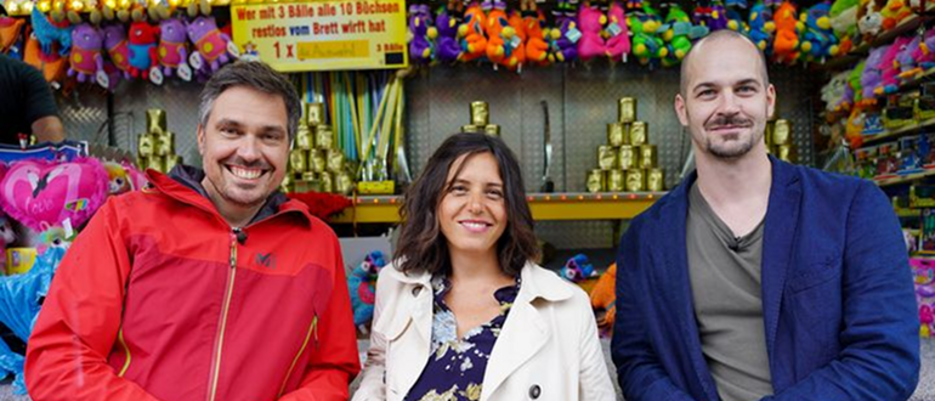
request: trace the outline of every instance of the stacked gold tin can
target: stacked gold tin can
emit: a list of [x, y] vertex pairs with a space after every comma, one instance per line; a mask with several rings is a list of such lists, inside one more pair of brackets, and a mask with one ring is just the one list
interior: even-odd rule
[[151, 109], [146, 111], [146, 132], [138, 135], [137, 162], [140, 169], [153, 169], [160, 172], [166, 173], [170, 171], [177, 165], [182, 163], [182, 158], [175, 153], [175, 134], [167, 129], [167, 113], [162, 109]]
[[305, 109], [296, 134], [294, 147], [290, 154], [290, 160], [287, 177], [283, 182], [281, 190], [285, 192], [322, 192], [348, 194], [352, 192], [355, 184], [352, 176], [348, 169], [344, 153], [335, 147], [334, 129], [327, 124], [324, 104], [316, 103], [305, 104]]
[[637, 102], [635, 98], [625, 97], [618, 100], [618, 120], [607, 124], [606, 135], [607, 143], [598, 147], [597, 151], [598, 169], [591, 170], [587, 176], [587, 191], [592, 192], [625, 192], [664, 191], [664, 172], [658, 165], [657, 146], [649, 143], [649, 123], [637, 119]]
[[490, 114], [488, 102], [483, 101], [475, 101], [470, 103], [470, 123], [461, 127], [461, 133], [481, 133], [494, 136], [500, 136], [500, 126], [495, 124], [490, 124], [489, 119]]
[[767, 146], [768, 152], [772, 154], [779, 159], [789, 162], [794, 162], [793, 146], [791, 138], [792, 136], [792, 127], [790, 122], [785, 119], [778, 119], [767, 123], [766, 132], [764, 136]]

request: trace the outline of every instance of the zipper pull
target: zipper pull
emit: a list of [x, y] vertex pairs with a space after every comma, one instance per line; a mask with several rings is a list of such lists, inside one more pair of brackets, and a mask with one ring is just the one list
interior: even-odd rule
[[318, 331], [317, 326], [318, 322], [318, 318], [317, 314], [316, 314], [313, 320], [313, 330], [314, 342], [316, 351], [318, 351], [319, 347]]

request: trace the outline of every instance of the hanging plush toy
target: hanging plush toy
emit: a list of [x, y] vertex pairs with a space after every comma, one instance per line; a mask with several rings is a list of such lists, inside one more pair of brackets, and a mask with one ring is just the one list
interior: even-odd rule
[[496, 65], [502, 64], [504, 59], [508, 57], [508, 49], [506, 45], [511, 40], [514, 33], [511, 27], [505, 30], [508, 26], [508, 20], [505, 12], [505, 3], [501, 3], [504, 7], [494, 7], [488, 11], [486, 19], [485, 32], [487, 39], [486, 57], [492, 63]]
[[366, 256], [364, 261], [355, 267], [347, 279], [349, 292], [353, 314], [353, 320], [356, 327], [363, 333], [367, 333], [366, 324], [372, 320], [373, 316], [375, 301], [375, 287], [374, 282], [377, 278], [380, 270], [387, 264], [381, 251], [373, 251]]
[[840, 41], [836, 54], [831, 54], [834, 56], [849, 53], [853, 46], [853, 40], [857, 33], [857, 15], [859, 0], [835, 0], [832, 4], [829, 10], [829, 16], [831, 25], [835, 35]]
[[806, 23], [806, 29], [802, 37], [800, 47], [803, 53], [809, 61], [823, 61], [828, 57], [838, 53], [837, 44], [837, 38], [832, 31], [829, 17], [830, 5], [828, 2], [823, 2], [810, 7], [802, 16]]
[[927, 30], [924, 34], [917, 48], [913, 51], [912, 56], [914, 59], [916, 64], [923, 70], [927, 70], [935, 67], [935, 27], [934, 27]]
[[486, 15], [480, 5], [475, 0], [466, 10], [464, 16], [464, 23], [459, 26], [458, 36], [460, 40], [462, 51], [462, 60], [467, 62], [479, 59], [485, 56], [487, 51], [488, 41], [485, 33]]
[[550, 53], [549, 58], [550, 62], [572, 62], [578, 59], [578, 52], [577, 41], [580, 40], [581, 34], [577, 27], [577, 23], [574, 18], [563, 15], [556, 20], [557, 26], [551, 29], [549, 36]]
[[748, 36], [756, 46], [768, 56], [772, 54], [773, 33], [775, 32], [775, 24], [772, 20], [772, 13], [770, 8], [766, 7], [762, 0], [758, 0], [751, 9], [749, 15], [749, 27]]
[[8, 17], [9, 16], [0, 15], [0, 53], [7, 53], [13, 45], [19, 38], [21, 32], [26, 23], [25, 19]]
[[612, 333], [615, 319], [616, 309], [616, 274], [617, 266], [615, 262], [602, 274], [593, 288], [590, 294], [590, 300], [601, 335], [608, 338]]
[[150, 69], [154, 66], [158, 59], [157, 50], [157, 36], [159, 32], [158, 27], [150, 24], [146, 21], [141, 19], [130, 24], [128, 36], [128, 42], [130, 73], [133, 78], [141, 77], [145, 80], [149, 79]]
[[549, 45], [546, 39], [546, 31], [543, 27], [545, 17], [537, 8], [535, 0], [521, 0], [521, 12], [523, 27], [526, 37], [525, 49], [527, 61], [538, 64], [546, 64], [549, 53]]
[[521, 71], [523, 65], [526, 61], [526, 43], [528, 39], [522, 15], [519, 11], [514, 10], [509, 13], [508, 23], [508, 27], [511, 31], [511, 40], [506, 45], [508, 55], [504, 60], [502, 64], [512, 71]]
[[631, 46], [630, 33], [627, 24], [627, 20], [624, 8], [619, 1], [613, 1], [610, 6], [607, 14], [608, 18], [607, 26], [605, 32], [609, 38], [607, 41], [607, 55], [613, 61], [621, 60], [626, 63], [627, 56], [631, 51]]
[[102, 54], [103, 40], [102, 32], [95, 27], [87, 23], [83, 23], [75, 27], [72, 33], [72, 43], [73, 45], [70, 56], [70, 67], [67, 73], [69, 77], [77, 76], [77, 81], [83, 83], [89, 80], [93, 80], [98, 71], [103, 69], [103, 58]]
[[448, 64], [453, 63], [461, 58], [462, 54], [461, 46], [458, 42], [458, 28], [461, 24], [459, 15], [463, 14], [458, 9], [462, 3], [456, 0], [450, 0], [447, 7], [441, 9], [435, 20], [438, 34], [436, 42], [436, 57], [440, 62]]
[[198, 69], [204, 72], [215, 72], [222, 66], [232, 60], [228, 55], [228, 45], [231, 40], [229, 36], [221, 32], [217, 27], [214, 16], [202, 16], [197, 17], [187, 25], [187, 29], [189, 38], [194, 45], [197, 51], [192, 57], [198, 60], [193, 63], [193, 67], [197, 67], [196, 63], [202, 66]]
[[125, 79], [130, 79], [131, 75], [130, 71], [131, 67], [129, 62], [130, 60], [129, 48], [124, 29], [122, 25], [116, 24], [107, 25], [103, 28], [104, 34], [104, 46], [108, 54], [109, 61], [120, 71]]
[[42, 46], [35, 35], [29, 35], [25, 47], [23, 61], [41, 71], [45, 79], [52, 87], [57, 89], [61, 88], [65, 80], [68, 66], [67, 58], [60, 55], [60, 53], [57, 49], [58, 43], [53, 43], [51, 49], [53, 51], [47, 53], [42, 51]]
[[91, 158], [81, 158], [68, 162], [53, 162], [40, 159], [21, 160], [12, 165], [0, 183], [0, 205], [4, 212], [29, 228], [41, 232], [52, 226], [62, 226], [67, 220], [73, 228], [79, 227], [92, 216], [103, 203], [107, 195], [109, 178], [106, 171], [98, 160]]
[[632, 44], [633, 55], [638, 58], [639, 62], [644, 65], [649, 63], [653, 60], [662, 59], [668, 55], [668, 49], [666, 48], [659, 31], [662, 26], [661, 20], [657, 12], [647, 2], [644, 3], [642, 12], [633, 12], [628, 15], [628, 28], [633, 33]]
[[433, 39], [437, 36], [437, 32], [434, 27], [430, 10], [428, 4], [411, 4], [408, 9], [409, 14], [408, 21], [408, 27], [410, 35], [409, 50], [410, 59], [414, 64], [423, 65], [429, 64], [433, 58]]
[[66, 20], [60, 23], [54, 23], [40, 11], [38, 7], [34, 7], [32, 13], [31, 17], [33, 33], [41, 45], [41, 49], [43, 53], [50, 54], [53, 52], [53, 44], [58, 44], [59, 55], [66, 56], [71, 48], [71, 32], [72, 28]]
[[922, 36], [918, 35], [913, 35], [911, 40], [906, 47], [896, 55], [895, 64], [898, 69], [898, 78], [901, 80], [907, 80], [912, 79], [923, 72], [913, 55], [919, 51], [922, 40]]
[[591, 6], [588, 2], [584, 2], [581, 6], [578, 12], [578, 26], [581, 32], [581, 39], [577, 42], [579, 58], [583, 61], [588, 61], [596, 57], [605, 56], [607, 51], [605, 42], [601, 35], [603, 27], [606, 23], [606, 16], [595, 6]]
[[796, 7], [791, 1], [784, 1], [776, 11], [773, 17], [776, 29], [776, 34], [773, 46], [773, 55], [776, 62], [790, 64], [796, 61], [799, 55], [800, 34], [805, 26], [798, 21], [798, 15], [796, 11]]
[[669, 9], [666, 18], [662, 37], [665, 42], [667, 50], [667, 55], [662, 60], [663, 66], [668, 67], [679, 64], [684, 57], [690, 50], [692, 46], [691, 39], [695, 39], [707, 34], [709, 28], [702, 26], [694, 27], [687, 13], [677, 4], [673, 4]]
[[187, 31], [181, 19], [177, 18], [168, 18], [161, 21], [159, 25], [160, 40], [158, 45], [157, 52], [159, 63], [163, 68], [163, 74], [168, 77], [181, 73], [183, 79], [190, 79], [190, 71], [181, 71], [187, 69], [187, 60], [189, 55], [187, 47]]

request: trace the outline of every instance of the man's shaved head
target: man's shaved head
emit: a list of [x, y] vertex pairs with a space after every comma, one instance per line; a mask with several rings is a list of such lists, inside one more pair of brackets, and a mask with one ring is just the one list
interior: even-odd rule
[[759, 59], [759, 67], [762, 77], [762, 83], [765, 88], [769, 85], [769, 81], [765, 56], [761, 50], [747, 37], [735, 31], [728, 29], [723, 29], [714, 32], [696, 42], [682, 61], [680, 75], [680, 93], [685, 97], [690, 81], [690, 76], [691, 72], [690, 67], [692, 56], [698, 53], [708, 51], [717, 51], [718, 45], [727, 45], [723, 42], [730, 42], [735, 46], [748, 46], [751, 50], [751, 56]]

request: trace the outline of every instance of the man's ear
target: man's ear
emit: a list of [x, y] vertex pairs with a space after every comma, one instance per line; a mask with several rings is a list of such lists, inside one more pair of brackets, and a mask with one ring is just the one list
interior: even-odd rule
[[688, 127], [688, 119], [686, 107], [684, 99], [681, 94], [676, 94], [674, 101], [674, 107], [680, 123], [684, 127]]

